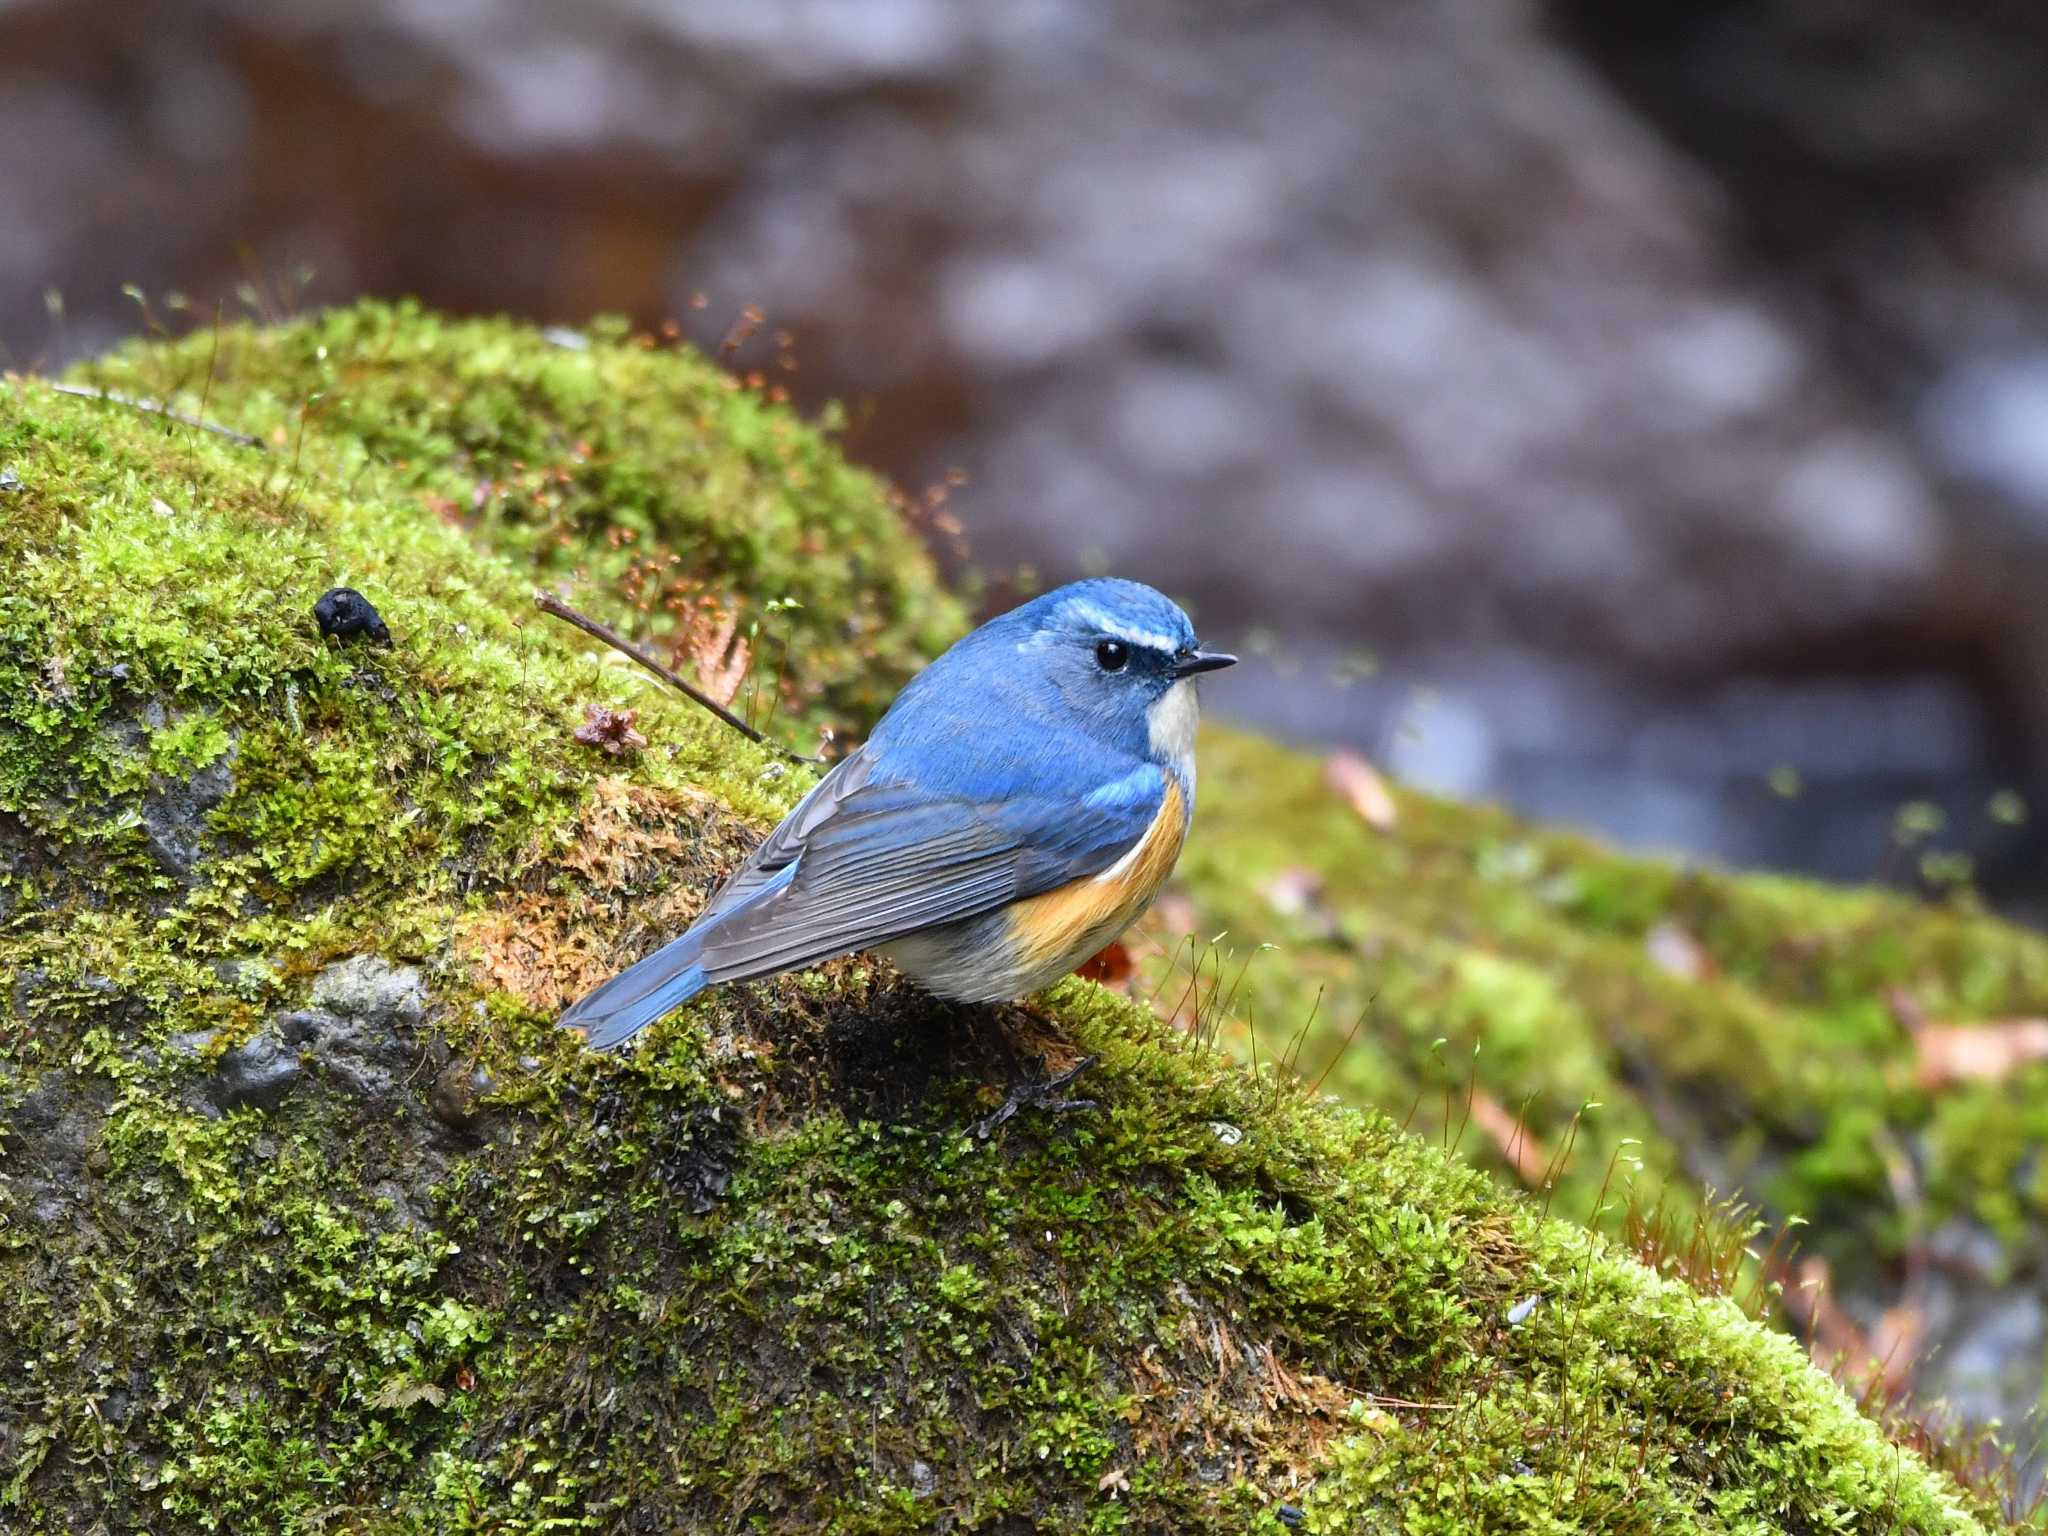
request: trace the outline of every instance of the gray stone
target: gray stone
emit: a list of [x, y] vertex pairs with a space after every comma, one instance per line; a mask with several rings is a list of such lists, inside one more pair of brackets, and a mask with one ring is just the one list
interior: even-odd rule
[[166, 1050], [173, 1056], [196, 1059], [202, 1056], [215, 1038], [214, 1031], [201, 1030], [173, 1034], [165, 1043]]
[[323, 1078], [371, 1106], [390, 1107], [403, 1093], [418, 1064], [418, 1054], [387, 1022], [388, 1015], [346, 1015], [314, 1009], [284, 1014], [277, 1022], [283, 1037], [299, 1049]]
[[91, 1154], [103, 1127], [112, 1089], [103, 1082], [81, 1082], [62, 1070], [45, 1073], [33, 1089], [14, 1102], [7, 1116], [6, 1156], [18, 1209], [25, 1210], [31, 1222], [45, 1228], [67, 1224], [92, 1179]]
[[32, 1020], [35, 996], [49, 983], [48, 972], [37, 966], [25, 966], [15, 977], [10, 992], [10, 1004], [15, 1015], [22, 1020]]
[[275, 961], [263, 956], [245, 956], [219, 960], [213, 967], [215, 973], [223, 983], [244, 996], [257, 996], [278, 977], [278, 968]]
[[240, 1046], [224, 1054], [208, 1088], [208, 1097], [220, 1110], [250, 1106], [268, 1112], [278, 1107], [303, 1075], [298, 1049], [272, 1024]]
[[480, 1101], [494, 1086], [490, 1075], [480, 1066], [453, 1060], [436, 1075], [429, 1098], [430, 1107], [437, 1118], [452, 1129], [467, 1130], [473, 1128], [480, 1116]]
[[314, 1007], [282, 1016], [283, 1035], [304, 1050], [323, 1076], [371, 1106], [394, 1113], [412, 1102], [409, 1083], [446, 1054], [416, 1037], [426, 1009], [426, 987], [418, 970], [371, 956], [357, 956], [328, 967], [316, 978], [311, 992]]
[[419, 1197], [395, 1179], [384, 1179], [373, 1185], [369, 1191], [374, 1207], [381, 1207], [382, 1224], [388, 1230], [405, 1230], [422, 1234], [432, 1230], [432, 1224], [422, 1213], [416, 1201]]
[[206, 817], [233, 792], [235, 751], [233, 747], [186, 779], [158, 778], [144, 795], [138, 809], [141, 825], [158, 866], [181, 881], [189, 880], [200, 854], [206, 830]]
[[355, 1019], [395, 1024], [417, 1025], [423, 1017], [427, 993], [419, 971], [411, 966], [395, 965], [376, 956], [363, 955], [350, 958], [324, 969], [313, 983], [312, 1001], [315, 1008]]

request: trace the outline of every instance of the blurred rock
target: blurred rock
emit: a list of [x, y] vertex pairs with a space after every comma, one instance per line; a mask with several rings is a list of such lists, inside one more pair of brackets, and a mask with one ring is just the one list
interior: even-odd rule
[[[1787, 0], [1670, 13], [1604, 0], [1167, 7], [1150, 0], [1012, 5], [604, 2], [556, 14], [511, 0], [272, 7], [202, 0], [144, 22], [113, 0], [0, 9], [0, 340], [12, 362], [78, 357], [145, 319], [118, 285], [186, 291], [196, 316], [252, 279], [258, 308], [372, 290], [570, 322], [619, 308], [714, 345], [743, 303], [762, 303], [770, 321], [736, 356], [815, 401], [852, 395], [851, 448], [915, 487], [960, 464], [971, 484], [951, 499], [981, 563], [1059, 578], [1112, 566], [1186, 595], [1221, 643], [1268, 630], [1267, 661], [1216, 681], [1215, 703], [1271, 728], [1361, 748], [1402, 776], [1662, 845], [1855, 877], [1910, 878], [1888, 846], [1901, 800], [1937, 798], [1996, 890], [2048, 899], [2042, 831], [1984, 826], [1984, 801], [2007, 785], [2048, 798], [2048, 474], [2048, 177], [2031, 158], [2048, 19], [1994, 0], [1862, 11]], [[1796, 803], [1763, 789], [1785, 767], [1808, 786]], [[1370, 685], [1340, 679], [1362, 648], [1381, 664]]]

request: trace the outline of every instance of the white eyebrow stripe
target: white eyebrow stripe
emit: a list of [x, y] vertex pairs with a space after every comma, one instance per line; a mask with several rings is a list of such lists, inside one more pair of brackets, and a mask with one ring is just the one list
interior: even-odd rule
[[1179, 640], [1153, 631], [1143, 630], [1120, 623], [1092, 602], [1076, 598], [1062, 605], [1062, 612], [1083, 620], [1103, 632], [1135, 645], [1173, 655], [1179, 651]]

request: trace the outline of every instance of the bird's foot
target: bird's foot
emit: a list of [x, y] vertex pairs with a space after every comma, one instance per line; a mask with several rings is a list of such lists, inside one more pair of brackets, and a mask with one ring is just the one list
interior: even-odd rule
[[1100, 1108], [1096, 1100], [1062, 1097], [1062, 1091], [1098, 1060], [1094, 1054], [1080, 1059], [1072, 1066], [1041, 1083], [1016, 1085], [1012, 1089], [1001, 1106], [970, 1128], [971, 1134], [984, 1140], [1022, 1109], [1031, 1108], [1053, 1113]]

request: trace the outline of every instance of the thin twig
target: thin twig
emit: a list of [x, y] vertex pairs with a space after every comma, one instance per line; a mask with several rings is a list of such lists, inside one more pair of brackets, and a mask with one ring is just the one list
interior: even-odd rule
[[537, 590], [534, 596], [536, 606], [550, 615], [560, 618], [631, 659], [751, 740], [795, 761], [816, 765], [823, 763], [823, 759], [797, 753], [774, 742], [739, 716], [604, 624], [582, 613], [545, 590]]
[[179, 410], [161, 402], [146, 398], [135, 397], [96, 387], [51, 381], [48, 387], [62, 394], [116, 404], [134, 410], [160, 416], [213, 434], [247, 447], [263, 450], [265, 446], [260, 438]]
[[1359, 1394], [1362, 1399], [1375, 1407], [1416, 1412], [1454, 1412], [1459, 1405], [1455, 1403], [1420, 1401], [1372, 1393]]

